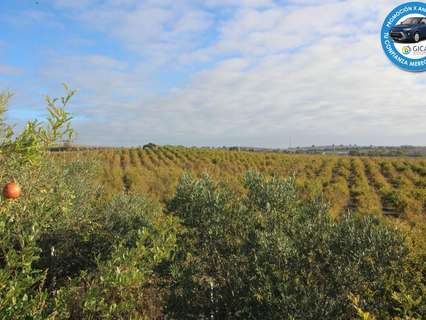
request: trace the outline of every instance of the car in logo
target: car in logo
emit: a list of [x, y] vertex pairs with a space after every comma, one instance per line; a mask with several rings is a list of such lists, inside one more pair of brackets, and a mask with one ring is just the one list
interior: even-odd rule
[[410, 17], [408, 18], [392, 28], [390, 34], [391, 38], [396, 42], [407, 43], [416, 43], [422, 40], [426, 39], [426, 17]]

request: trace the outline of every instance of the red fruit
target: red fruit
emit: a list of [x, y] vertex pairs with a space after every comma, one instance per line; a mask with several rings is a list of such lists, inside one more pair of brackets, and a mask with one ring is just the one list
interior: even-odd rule
[[7, 199], [16, 199], [20, 197], [21, 193], [21, 189], [19, 185], [13, 182], [9, 182], [11, 183], [6, 184], [3, 190], [3, 196]]

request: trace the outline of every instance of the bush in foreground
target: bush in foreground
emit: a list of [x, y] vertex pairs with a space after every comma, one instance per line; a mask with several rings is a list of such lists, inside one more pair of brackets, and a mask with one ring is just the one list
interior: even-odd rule
[[[340, 221], [333, 220], [328, 213], [328, 207], [320, 198], [308, 202], [300, 197], [293, 180], [268, 179], [256, 174], [247, 174], [245, 181], [247, 194], [242, 198], [232, 194], [227, 186], [213, 181], [206, 177], [197, 181], [187, 175], [182, 178], [175, 196], [169, 203], [168, 210], [181, 218], [186, 231], [177, 238], [177, 251], [171, 267], [173, 282], [169, 303], [169, 311], [175, 318], [184, 319], [278, 319], [347, 319], [356, 316], [352, 298], [359, 297], [356, 307], [382, 319], [389, 319], [407, 313], [401, 309], [410, 308], [413, 318], [419, 319], [425, 316], [424, 281], [421, 274], [414, 280], [415, 272], [411, 265], [409, 253], [401, 233], [372, 216], [358, 217], [346, 214]], [[395, 301], [402, 296], [418, 299], [410, 305]]]

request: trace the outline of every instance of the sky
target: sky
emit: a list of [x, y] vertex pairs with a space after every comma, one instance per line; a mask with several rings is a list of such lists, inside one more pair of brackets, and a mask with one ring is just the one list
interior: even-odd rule
[[45, 115], [44, 95], [59, 96], [63, 94], [61, 82], [79, 90], [68, 109], [74, 114], [74, 126], [78, 132], [77, 143], [93, 145], [122, 146], [137, 146], [149, 143], [195, 146], [254, 146], [286, 148], [291, 140], [292, 146], [343, 144], [374, 145], [426, 145], [426, 73], [411, 73], [400, 70], [387, 59], [380, 45], [380, 28], [387, 14], [402, 2], [390, 0], [97, 0], [0, 0], [0, 89], [14, 92], [7, 115], [9, 121], [19, 124], [34, 118], [42, 119]]

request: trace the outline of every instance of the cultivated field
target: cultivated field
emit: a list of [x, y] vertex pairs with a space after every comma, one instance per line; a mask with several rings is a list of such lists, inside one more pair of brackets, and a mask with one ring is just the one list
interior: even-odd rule
[[284, 176], [295, 175], [297, 184], [310, 195], [320, 192], [332, 205], [332, 214], [338, 215], [347, 210], [359, 213], [371, 213], [395, 217], [407, 218], [424, 215], [426, 211], [426, 160], [422, 158], [378, 158], [338, 156], [294, 155], [284, 153], [236, 151], [202, 148], [190, 148], [169, 146], [159, 147], [154, 146], [143, 148], [125, 148], [94, 151], [100, 156], [102, 167], [101, 182], [111, 195], [123, 190], [147, 193], [163, 201], [172, 196], [181, 174], [186, 171], [197, 177], [205, 173], [215, 178], [227, 180], [237, 191], [245, 172], [250, 170], [269, 175]]

